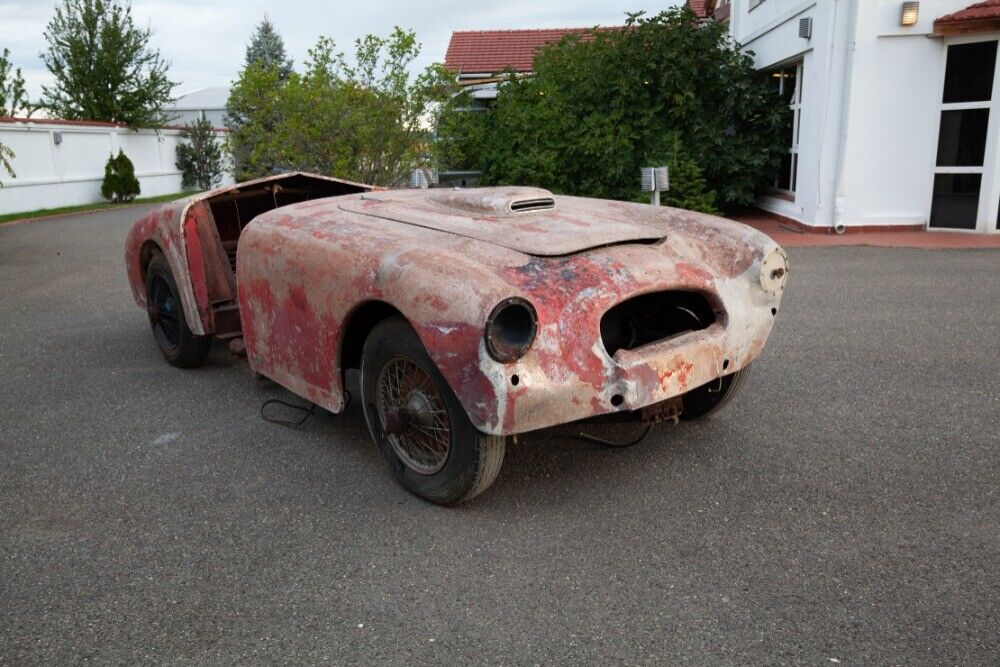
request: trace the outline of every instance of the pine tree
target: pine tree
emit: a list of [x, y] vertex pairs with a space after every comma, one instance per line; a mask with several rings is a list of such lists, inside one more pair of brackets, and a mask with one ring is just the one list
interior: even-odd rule
[[[272, 132], [280, 123], [280, 117], [274, 114], [274, 102], [292, 71], [293, 62], [287, 55], [282, 38], [266, 14], [256, 29], [246, 49], [246, 61], [238, 79], [231, 89], [227, 104], [224, 122], [227, 128], [232, 131], [227, 141], [227, 149], [237, 180], [244, 180], [263, 175], [250, 166], [255, 146], [260, 143], [247, 137], [245, 126], [253, 120], [256, 128], [264, 134]], [[266, 89], [259, 86], [260, 81], [268, 81]]]
[[196, 122], [187, 124], [181, 134], [186, 143], [179, 143], [176, 150], [177, 156], [176, 167], [182, 171], [182, 188], [197, 187], [202, 190], [209, 190], [218, 182], [223, 170], [222, 152], [211, 123], [208, 119], [200, 118]]
[[277, 67], [280, 79], [285, 79], [293, 70], [293, 60], [287, 57], [285, 46], [283, 40], [266, 14], [257, 28], [246, 48], [245, 65], [256, 64], [264, 68]]
[[[709, 188], [702, 171], [685, 146], [678, 132], [674, 131], [663, 134], [658, 146], [645, 161], [646, 165], [665, 166], [669, 169], [669, 189], [663, 193], [661, 201], [663, 205], [712, 214], [717, 213], [716, 204], [716, 193]], [[644, 195], [640, 200], [646, 200]]]
[[167, 78], [168, 62], [162, 59], [158, 50], [149, 48], [152, 30], [137, 28], [134, 24], [128, 0], [62, 0], [44, 34], [49, 46], [41, 55], [42, 61], [56, 80], [53, 86], [43, 86], [41, 105], [57, 117], [67, 119], [99, 120], [122, 123], [135, 127], [160, 127], [171, 119], [162, 108], [172, 100], [171, 92], [175, 84]]

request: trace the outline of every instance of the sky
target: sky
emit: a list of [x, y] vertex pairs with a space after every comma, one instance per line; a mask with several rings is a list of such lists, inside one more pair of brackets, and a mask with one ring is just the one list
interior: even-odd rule
[[[320, 34], [333, 38], [340, 50], [351, 53], [355, 38], [370, 33], [386, 35], [396, 26], [414, 30], [423, 48], [415, 69], [443, 59], [452, 30], [570, 27], [622, 24], [627, 11], [645, 11], [651, 14], [679, 4], [682, 0], [504, 0], [354, 0], [132, 0], [133, 14], [137, 25], [153, 27], [152, 46], [171, 62], [170, 77], [179, 83], [173, 94], [178, 95], [204, 87], [229, 85], [243, 64], [245, 46], [255, 26], [266, 13], [277, 27], [297, 67]], [[0, 0], [0, 48], [10, 48], [13, 64], [21, 68], [31, 99], [37, 99], [43, 86], [53, 81], [38, 55], [47, 46], [42, 34], [55, 9], [55, 0]]]

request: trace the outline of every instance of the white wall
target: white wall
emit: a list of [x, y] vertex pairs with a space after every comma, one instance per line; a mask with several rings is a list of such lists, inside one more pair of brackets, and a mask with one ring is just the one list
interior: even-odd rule
[[[151, 130], [138, 131], [101, 124], [35, 121], [2, 121], [0, 125], [0, 142], [16, 152], [12, 164], [17, 176], [11, 179], [5, 172], [0, 172], [0, 214], [4, 214], [98, 202], [103, 201], [100, 190], [105, 164], [109, 156], [123, 150], [133, 163], [140, 185], [142, 198], [181, 191], [181, 172], [175, 167], [176, 152], [180, 131], [175, 129], [161, 130], [159, 134]], [[54, 133], [61, 133], [61, 143], [56, 145]], [[222, 182], [231, 184], [232, 178], [227, 174]]]
[[[823, 0], [767, 0], [749, 11], [749, 0], [734, 0], [730, 18], [730, 29], [733, 36], [746, 50], [753, 52], [755, 68], [765, 70], [801, 60], [803, 66], [802, 85], [803, 91], [800, 118], [797, 188], [793, 201], [777, 197], [765, 196], [758, 202], [762, 208], [806, 223], [815, 220], [820, 203], [820, 182], [823, 176], [819, 158], [824, 138], [823, 128], [829, 124], [826, 111], [831, 93], [829, 83], [831, 76], [833, 55], [830, 46], [834, 29], [834, 14]], [[813, 21], [812, 39], [798, 38], [798, 20], [810, 17]]]
[[[945, 58], [945, 41], [931, 36], [934, 18], [968, 7], [970, 0], [923, 0], [917, 26], [899, 26], [900, 0], [766, 0], [753, 10], [748, 10], [749, 0], [735, 0], [730, 25], [734, 38], [755, 54], [755, 65], [763, 70], [790, 60], [803, 60], [804, 87], [799, 154], [798, 187], [793, 201], [771, 197], [761, 198], [761, 207], [814, 226], [924, 224], [928, 218]], [[813, 17], [813, 36], [808, 41], [797, 37], [798, 19]]]

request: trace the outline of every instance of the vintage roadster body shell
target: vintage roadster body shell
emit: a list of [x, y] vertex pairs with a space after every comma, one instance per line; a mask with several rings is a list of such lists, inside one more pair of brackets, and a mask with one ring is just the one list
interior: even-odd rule
[[[183, 302], [193, 332], [243, 337], [250, 367], [304, 397], [336, 413], [345, 406], [344, 368], [357, 362], [356, 340], [360, 329], [372, 326], [373, 314], [397, 313], [408, 320], [477, 429], [487, 434], [509, 435], [608, 413], [638, 409], [672, 398], [749, 365], [760, 353], [772, 327], [784, 284], [784, 253], [769, 237], [747, 226], [704, 214], [638, 204], [559, 196], [534, 188], [431, 189], [371, 192], [369, 187], [341, 182], [354, 193], [311, 199], [261, 212], [240, 229], [234, 276], [225, 274], [231, 266], [219, 259], [207, 221], [213, 211], [190, 209], [213, 194], [152, 213], [136, 225], [126, 256], [137, 303], [144, 305], [142, 255], [155, 243], [167, 254], [186, 295]], [[708, 327], [609, 354], [602, 340], [601, 317], [616, 305], [639, 295], [679, 290], [704, 295], [716, 315]], [[513, 296], [531, 303], [537, 315], [537, 334], [529, 350], [516, 361], [501, 364], [488, 353], [483, 330], [495, 306]], [[212, 306], [221, 296], [238, 298], [238, 327]]]

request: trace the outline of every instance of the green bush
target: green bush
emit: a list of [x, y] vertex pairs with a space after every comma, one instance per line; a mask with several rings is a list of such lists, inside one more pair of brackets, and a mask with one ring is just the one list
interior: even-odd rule
[[127, 202], [133, 200], [140, 192], [140, 185], [134, 171], [134, 166], [130, 159], [120, 150], [118, 156], [110, 156], [106, 164], [104, 177], [101, 187], [101, 194], [104, 199], [114, 202]]
[[[752, 203], [756, 194], [771, 182], [788, 144], [781, 132], [787, 107], [765, 79], [754, 70], [752, 58], [730, 39], [725, 26], [712, 21], [701, 25], [688, 9], [672, 9], [651, 17], [630, 14], [626, 29], [593, 32], [584, 39], [573, 35], [541, 49], [535, 59], [533, 77], [509, 74], [489, 112], [469, 112], [468, 96], [455, 97], [442, 112], [435, 147], [441, 169], [475, 169], [483, 172], [483, 184], [518, 184], [542, 186], [559, 193], [628, 200], [638, 197], [639, 169], [651, 158], [681, 161], [673, 167], [678, 189], [667, 200], [686, 200], [704, 207], [714, 192], [711, 208], [729, 209]], [[669, 143], [682, 140], [682, 157], [673, 157]]]

